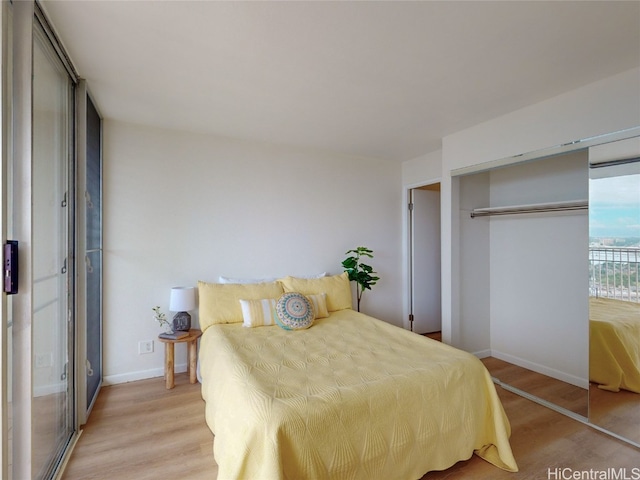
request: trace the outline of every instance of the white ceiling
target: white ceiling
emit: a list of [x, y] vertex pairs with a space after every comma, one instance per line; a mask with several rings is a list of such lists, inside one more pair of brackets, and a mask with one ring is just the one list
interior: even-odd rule
[[194, 1], [75, 1], [47, 0], [42, 3], [81, 76], [88, 80], [89, 87], [104, 117], [165, 128], [216, 133], [223, 136], [316, 148], [344, 153], [402, 161], [439, 148], [442, 136], [640, 65], [640, 2], [636, 1], [498, 1], [242, 2]]

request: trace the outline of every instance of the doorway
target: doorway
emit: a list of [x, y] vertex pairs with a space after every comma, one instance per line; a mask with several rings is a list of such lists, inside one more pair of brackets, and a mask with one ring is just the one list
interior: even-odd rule
[[441, 253], [440, 182], [430, 184], [409, 189], [409, 240], [410, 244], [409, 253], [410, 275], [409, 301], [411, 325], [412, 331], [422, 334], [441, 332]]

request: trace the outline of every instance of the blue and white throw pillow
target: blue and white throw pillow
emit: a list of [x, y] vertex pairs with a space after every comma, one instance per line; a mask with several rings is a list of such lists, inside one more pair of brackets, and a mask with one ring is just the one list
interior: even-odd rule
[[278, 300], [276, 304], [276, 323], [282, 328], [286, 330], [296, 330], [309, 328], [313, 323], [315, 316], [313, 305], [305, 295], [297, 292], [289, 292], [282, 295]]

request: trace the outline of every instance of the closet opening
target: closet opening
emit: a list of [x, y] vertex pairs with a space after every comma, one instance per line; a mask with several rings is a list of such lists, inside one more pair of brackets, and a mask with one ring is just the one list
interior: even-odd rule
[[409, 229], [409, 317], [411, 330], [419, 334], [427, 334], [432, 337], [438, 338], [441, 331], [441, 218], [440, 207], [441, 203], [440, 182], [408, 189]]

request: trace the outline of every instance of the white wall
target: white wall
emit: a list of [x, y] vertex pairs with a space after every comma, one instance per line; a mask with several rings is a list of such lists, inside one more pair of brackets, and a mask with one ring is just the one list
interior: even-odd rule
[[[375, 258], [369, 262], [380, 275], [381, 281], [363, 296], [361, 311], [401, 326], [401, 214], [400, 165], [388, 162], [174, 131], [161, 130], [106, 120], [104, 127], [104, 329], [105, 340], [104, 373], [107, 384], [162, 375], [163, 356], [162, 345], [156, 342], [154, 354], [138, 355], [138, 340], [156, 339], [159, 329], [152, 317], [151, 307], [159, 304], [167, 314], [170, 287], [178, 285], [195, 285], [198, 280], [216, 281], [219, 275], [252, 277], [309, 274], [325, 271], [339, 274], [346, 250], [361, 245], [374, 249]], [[185, 349], [176, 349], [176, 362], [186, 364]]]
[[488, 356], [490, 351], [491, 301], [490, 223], [484, 219], [470, 219], [470, 213], [473, 208], [490, 203], [490, 176], [487, 172], [460, 178], [459, 213], [455, 220], [459, 227], [460, 234], [455, 238], [458, 245], [456, 250], [457, 272], [461, 272], [458, 286], [454, 293], [459, 297], [458, 305], [460, 309], [460, 319], [473, 319], [473, 321], [459, 321], [459, 332], [460, 342], [457, 346], [480, 356]]
[[[586, 211], [489, 217], [490, 233], [490, 348], [492, 356], [582, 387], [588, 388], [588, 216]], [[583, 150], [578, 152], [495, 170], [490, 173], [490, 206], [503, 206], [588, 199], [588, 152]], [[462, 316], [463, 322], [474, 321], [473, 315]]]
[[639, 126], [640, 119], [640, 68], [636, 68], [516, 111], [443, 138], [443, 174], [452, 170], [543, 149], [562, 144]]
[[442, 174], [442, 151], [438, 150], [407, 161], [402, 163], [402, 182], [405, 187], [410, 188], [430, 184], [439, 181]]

